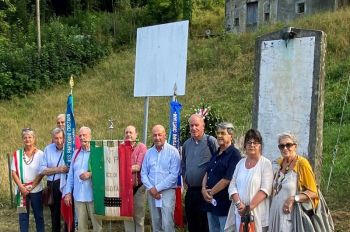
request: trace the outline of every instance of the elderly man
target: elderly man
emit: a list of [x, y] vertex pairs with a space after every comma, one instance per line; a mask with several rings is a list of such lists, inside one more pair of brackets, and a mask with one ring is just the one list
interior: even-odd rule
[[[65, 131], [65, 119], [66, 115], [64, 114], [59, 114], [56, 119], [56, 123], [57, 127], [63, 129], [61, 130]], [[75, 136], [75, 149], [79, 149], [81, 145], [80, 142], [80, 141], [78, 136]]]
[[188, 230], [191, 232], [198, 231], [205, 232], [209, 231], [208, 226], [207, 215], [204, 209], [205, 202], [201, 193], [201, 187], [202, 181], [207, 169], [207, 167], [212, 156], [217, 152], [218, 144], [215, 138], [204, 133], [205, 123], [202, 115], [194, 114], [190, 116], [189, 121], [191, 137], [184, 144], [182, 150], [182, 173], [185, 183], [187, 186], [187, 190], [185, 198], [185, 210], [188, 226]]
[[142, 163], [146, 152], [147, 152], [147, 147], [142, 143], [136, 141], [137, 137], [137, 132], [135, 126], [130, 125], [125, 128], [124, 133], [124, 141], [130, 141], [132, 148], [131, 163], [132, 161], [132, 170], [134, 202], [134, 212], [133, 221], [124, 221], [124, 227], [126, 232], [144, 232], [145, 203], [145, 189], [141, 181], [141, 175], [140, 175]]
[[152, 130], [152, 134], [154, 146], [147, 151], [142, 167], [141, 176], [142, 181], [148, 191], [147, 197], [152, 221], [152, 231], [157, 232], [161, 231], [170, 232], [175, 231], [174, 224], [175, 190], [180, 169], [180, 157], [177, 149], [166, 142], [166, 133], [164, 127], [161, 125], [155, 125]]
[[95, 217], [94, 212], [93, 196], [92, 187], [92, 180], [91, 182], [92, 174], [89, 168], [90, 147], [91, 133], [91, 129], [87, 127], [81, 127], [79, 131], [79, 137], [81, 144], [81, 148], [76, 150], [74, 153], [74, 157], [71, 163], [70, 169], [68, 174], [67, 183], [65, 187], [64, 194], [64, 200], [67, 205], [72, 205], [72, 194], [73, 192], [75, 210], [77, 214], [78, 220], [78, 231], [88, 231], [88, 216], [90, 216], [93, 227], [93, 231], [102, 231], [102, 222]]
[[53, 194], [53, 202], [54, 204], [50, 206], [52, 226], [52, 232], [61, 232], [60, 210], [60, 206], [62, 194], [60, 190], [60, 183], [61, 173], [68, 173], [68, 168], [65, 164], [63, 158], [64, 136], [64, 131], [60, 128], [54, 128], [51, 132], [53, 142], [44, 148], [44, 155], [43, 159], [41, 163], [40, 169], [40, 173], [47, 176], [47, 186], [50, 186]]

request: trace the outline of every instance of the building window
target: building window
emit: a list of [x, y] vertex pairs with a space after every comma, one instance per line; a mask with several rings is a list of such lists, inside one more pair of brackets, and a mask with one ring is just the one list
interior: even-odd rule
[[264, 20], [265, 22], [269, 22], [270, 18], [270, 14], [268, 13], [264, 13]]
[[257, 20], [258, 14], [257, 15], [258, 7], [258, 2], [249, 2], [251, 3], [247, 3], [247, 25], [254, 26], [258, 25], [257, 24]]
[[305, 11], [305, 2], [297, 2], [296, 5], [296, 13], [299, 14], [303, 14]]
[[234, 26], [238, 27], [239, 25], [239, 18], [238, 17], [234, 19]]

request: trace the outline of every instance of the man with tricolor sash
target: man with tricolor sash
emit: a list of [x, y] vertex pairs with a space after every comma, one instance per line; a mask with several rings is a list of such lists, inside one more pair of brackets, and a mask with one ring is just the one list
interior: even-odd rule
[[142, 165], [141, 176], [142, 181], [148, 191], [147, 197], [152, 221], [152, 231], [157, 232], [161, 231], [168, 232], [175, 232], [174, 223], [175, 193], [175, 189], [177, 186], [177, 182], [180, 169], [180, 156], [178, 150], [174, 147], [166, 142], [166, 135], [165, 128], [161, 125], [155, 125], [152, 130], [152, 134], [154, 146], [149, 149], [146, 154]]
[[75, 150], [73, 158], [71, 161], [70, 169], [68, 175], [67, 182], [63, 194], [66, 205], [72, 205], [72, 194], [74, 198], [74, 206], [77, 214], [78, 220], [78, 231], [88, 231], [88, 218], [90, 216], [93, 227], [93, 231], [97, 232], [102, 231], [102, 221], [96, 218], [94, 212], [95, 212], [94, 207], [93, 199], [92, 180], [91, 182], [92, 175], [89, 162], [90, 158], [90, 149], [91, 133], [91, 129], [87, 127], [81, 127], [79, 131], [79, 137], [81, 144], [81, 148], [76, 150]]

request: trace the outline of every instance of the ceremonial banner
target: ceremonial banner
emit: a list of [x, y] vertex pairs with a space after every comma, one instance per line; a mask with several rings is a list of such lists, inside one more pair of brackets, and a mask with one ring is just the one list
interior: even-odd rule
[[105, 140], [101, 141], [91, 141], [90, 146], [90, 160], [92, 175], [93, 190], [95, 214], [108, 217], [110, 219], [125, 219], [132, 218], [133, 214], [133, 188], [131, 164], [131, 154], [132, 152], [130, 142], [126, 142], [123, 144], [119, 144], [119, 141], [113, 140]]
[[[179, 150], [180, 146], [180, 112], [182, 108], [182, 105], [178, 102], [173, 100], [170, 104], [171, 109], [170, 116], [170, 128], [169, 143], [175, 147]], [[177, 187], [176, 190], [176, 198], [174, 216], [174, 220], [175, 224], [179, 227], [183, 227], [184, 225], [183, 221], [182, 206], [182, 178], [179, 172]]]
[[75, 143], [75, 121], [73, 111], [73, 97], [71, 93], [68, 97], [67, 104], [66, 114], [65, 123], [65, 137], [64, 156], [65, 165], [70, 166], [71, 160], [74, 153]]
[[[75, 124], [73, 102], [73, 96], [71, 93], [68, 97], [67, 102], [67, 106], [65, 120], [65, 138], [64, 153], [63, 158], [65, 162], [65, 163], [69, 168], [74, 153], [75, 145]], [[61, 214], [63, 219], [67, 225], [68, 229], [68, 231], [71, 231], [73, 224], [73, 207], [71, 206], [67, 206], [64, 202], [63, 198], [64, 196], [62, 194], [61, 205]], [[60, 189], [62, 193], [66, 185], [66, 179], [67, 175], [66, 173], [62, 173], [60, 179]]]

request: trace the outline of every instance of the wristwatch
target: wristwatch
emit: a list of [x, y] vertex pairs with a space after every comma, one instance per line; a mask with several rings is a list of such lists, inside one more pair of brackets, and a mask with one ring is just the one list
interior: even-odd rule
[[297, 202], [301, 201], [300, 200], [300, 196], [299, 195], [295, 195], [294, 197], [294, 201]]

